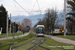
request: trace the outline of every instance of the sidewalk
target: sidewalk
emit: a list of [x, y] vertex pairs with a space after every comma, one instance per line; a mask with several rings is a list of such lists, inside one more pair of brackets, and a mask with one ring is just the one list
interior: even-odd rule
[[[19, 37], [27, 36], [29, 33], [26, 33], [22, 35], [19, 35]], [[7, 38], [8, 37], [5, 38], [0, 38], [0, 40], [6, 40]], [[14, 36], [10, 37], [9, 36], [8, 39], [12, 39], [13, 37]], [[13, 38], [18, 38], [18, 36], [16, 36]]]
[[55, 36], [45, 35], [45, 36], [50, 38], [56, 41], [63, 43], [75, 45], [75, 41], [68, 39], [56, 37]]

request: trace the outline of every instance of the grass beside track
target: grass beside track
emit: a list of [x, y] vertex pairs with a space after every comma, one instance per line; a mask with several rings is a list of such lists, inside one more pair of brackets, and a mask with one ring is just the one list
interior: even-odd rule
[[16, 49], [17, 50], [27, 50], [33, 46], [35, 45], [31, 43], [30, 43], [26, 45]]
[[[71, 47], [72, 49], [69, 49], [69, 48], [68, 49], [65, 49], [65, 50], [75, 50], [75, 46], [74, 45], [66, 44], [65, 43], [61, 43], [47, 37], [45, 37], [45, 41], [44, 41], [45, 43], [42, 43], [40, 46], [36, 47], [34, 50], [46, 50], [45, 48], [51, 49], [50, 50], [64, 50], [64, 48], [67, 48], [66, 46], [68, 46]], [[30, 48], [30, 46], [32, 47], [35, 44], [31, 43], [26, 45], [15, 50], [28, 50]], [[33, 42], [36, 43], [36, 44], [39, 43], [42, 38], [39, 37], [36, 41]], [[42, 48], [42, 47], [45, 47], [45, 48]], [[42, 46], [41, 48], [40, 46]], [[65, 47], [62, 46], [65, 46]], [[71, 46], [72, 46], [72, 47]]]
[[[6, 33], [2, 34], [0, 34], [0, 38], [2, 38], [7, 37]], [[11, 35], [8, 33], [8, 38], [9, 37], [13, 36], [12, 32]], [[15, 33], [15, 36], [18, 36], [18, 33]], [[23, 33], [19, 33], [19, 35], [23, 35]]]
[[[16, 45], [12, 47], [15, 47], [22, 44], [25, 43], [25, 41], [28, 42], [32, 37], [34, 40], [35, 36], [32, 34], [34, 33], [31, 33], [27, 36], [18, 38], [5, 40], [0, 41], [0, 50], [9, 50], [10, 46], [15, 42], [20, 42]], [[30, 38], [30, 39], [29, 40], [29, 38]], [[23, 43], [22, 43], [22, 42], [23, 42]]]
[[26, 43], [36, 38], [37, 37], [32, 37], [32, 38], [25, 40], [21, 42], [19, 42], [12, 46], [14, 47], [11, 48], [14, 48], [21, 45]]
[[56, 35], [54, 36], [59, 37], [69, 39], [75, 38], [75, 35], [66, 35], [66, 37], [63, 36], [65, 35]]
[[[35, 45], [33, 43], [38, 44], [42, 39], [42, 37], [39, 37], [32, 43], [30, 43], [26, 45], [16, 49], [17, 50], [27, 50]], [[37, 48], [39, 48], [38, 46]]]
[[37, 47], [33, 50], [47, 50], [43, 48], [42, 48], [38, 46], [39, 47]]
[[[51, 50], [63, 50], [66, 47], [67, 48], [67, 46], [71, 47], [72, 49], [70, 49], [70, 50], [75, 50], [75, 45], [65, 44], [65, 43], [61, 43], [47, 37], [46, 36], [45, 43], [42, 43], [41, 46], [51, 49]], [[60, 48], [56, 48], [56, 47], [60, 47]], [[69, 50], [69, 48], [65, 50]], [[60, 48], [63, 48], [63, 49], [60, 49]], [[47, 43], [46, 45], [45, 43]], [[64, 45], [65, 47], [63, 47]], [[71, 46], [73, 46], [72, 48]], [[48, 45], [49, 44], [49, 45]]]
[[41, 37], [37, 37], [39, 38], [34, 41], [35, 44], [39, 43], [42, 39]]

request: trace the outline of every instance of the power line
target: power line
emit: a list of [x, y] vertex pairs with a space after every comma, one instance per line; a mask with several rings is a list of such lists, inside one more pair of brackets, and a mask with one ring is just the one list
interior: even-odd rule
[[54, 3], [58, 1], [59, 0], [56, 0], [56, 1], [48, 5], [41, 8], [39, 9], [44, 9], [42, 8], [46, 7], [50, 5], [53, 5]]
[[36, 1], [35, 2], [31, 11], [30, 12], [30, 13], [33, 12], [33, 8], [35, 7]]
[[35, 4], [34, 2], [33, 9], [35, 6], [36, 2], [35, 0]]
[[16, 5], [13, 0], [12, 0], [15, 7], [18, 13], [18, 11]]
[[38, 0], [35, 1], [37, 2], [40, 12], [41, 15], [41, 11]]
[[[41, 14], [41, 9], [44, 7], [40, 8], [40, 6], [38, 0], [36, 0], [36, 1], [33, 6], [34, 9], [36, 2], [37, 2], [40, 12]], [[17, 4], [29, 14], [33, 11], [32, 9], [30, 13], [23, 8], [18, 2], [14, 0]], [[51, 5], [57, 1], [57, 0], [56, 1], [50, 4]], [[15, 4], [14, 4], [16, 8], [17, 8]], [[47, 7], [46, 5], [45, 7]], [[48, 4], [48, 6], [49, 6], [49, 5]]]
[[[40, 14], [41, 12], [42, 14], [41, 9], [45, 8], [44, 7], [40, 8], [38, 1], [39, 0], [36, 0], [40, 11]], [[56, 1], [46, 6], [45, 7], [46, 7], [53, 4], [59, 0], [56, 0]]]
[[17, 4], [29, 14], [29, 12], [24, 9], [19, 3], [14, 0]]

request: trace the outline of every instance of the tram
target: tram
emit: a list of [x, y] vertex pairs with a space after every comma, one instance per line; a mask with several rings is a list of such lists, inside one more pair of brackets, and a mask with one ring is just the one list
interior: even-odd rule
[[36, 36], [44, 36], [44, 29], [45, 29], [44, 25], [37, 25], [35, 29], [36, 31]]

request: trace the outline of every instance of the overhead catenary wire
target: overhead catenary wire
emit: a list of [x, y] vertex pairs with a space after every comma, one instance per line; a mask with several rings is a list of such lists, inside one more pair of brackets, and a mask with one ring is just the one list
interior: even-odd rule
[[[50, 4], [41, 8], [40, 7], [38, 1], [38, 0], [35, 1], [37, 2], [40, 12], [40, 14], [41, 12], [42, 14], [41, 9], [48, 7], [47, 6], [53, 5], [55, 2], [59, 1], [57, 0]], [[38, 11], [37, 9], [36, 11]]]
[[41, 8], [40, 9], [46, 8], [48, 6], [52, 5], [59, 0], [56, 0], [56, 1], [48, 5]]
[[[40, 10], [47, 7], [47, 6], [53, 5], [53, 3], [57, 2], [58, 0], [55, 1], [56, 1], [46, 6], [42, 7], [41, 9], [39, 5], [39, 3], [38, 5]], [[35, 7], [36, 2], [34, 3], [32, 10], [30, 12], [32, 12], [33, 11], [33, 9]], [[18, 11], [18, 12], [23, 12], [23, 11]], [[15, 7], [17, 8], [14, 2]], [[28, 11], [25, 12], [30, 13]], [[24, 8], [23, 9], [25, 10]], [[37, 1], [37, 0], [36, 0]], [[37, 2], [38, 3], [38, 2]], [[20, 5], [21, 6], [21, 5]], [[36, 10], [37, 11], [37, 10]]]
[[[36, 3], [37, 3], [41, 14], [41, 10], [39, 5], [38, 0], [36, 0], [31, 11], [30, 12], [30, 13], [33, 12], [33, 8], [34, 8]], [[38, 10], [37, 9], [37, 11], [38, 11]]]
[[40, 11], [40, 15], [41, 13], [41, 11], [40, 6], [38, 0], [36, 0], [37, 3]]
[[16, 0], [14, 0], [19, 6], [29, 14], [28, 10], [27, 12], [26, 9], [21, 6]]
[[34, 2], [33, 9], [35, 6], [36, 2], [35, 0], [35, 4]]
[[[33, 6], [34, 9], [36, 2], [38, 5], [40, 13], [42, 13], [41, 10], [42, 9], [45, 7], [46, 9], [47, 6], [45, 6], [41, 8], [40, 7], [38, 0], [36, 0], [36, 1]], [[29, 12], [23, 7], [15, 0], [14, 0], [24, 11], [25, 9], [25, 13], [26, 11], [29, 15], [33, 10], [33, 9]], [[57, 1], [57, 0], [56, 1], [48, 5], [49, 6], [50, 5], [51, 5]], [[20, 12], [24, 12], [22, 11], [17, 11]], [[15, 7], [17, 8], [16, 5]], [[36, 11], [38, 11], [37, 9]]]
[[31, 11], [29, 12], [32, 13], [36, 3], [36, 0], [33, 6]]
[[16, 5], [13, 0], [12, 0], [15, 7], [18, 13], [18, 10], [16, 6]]

